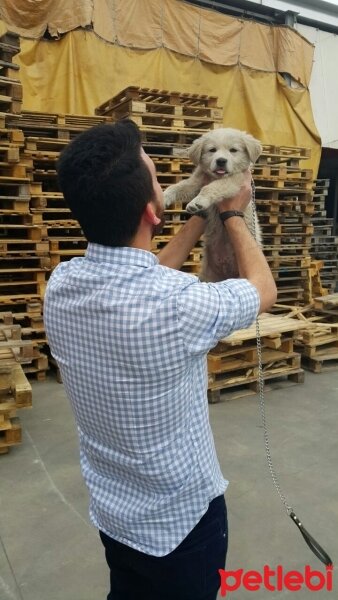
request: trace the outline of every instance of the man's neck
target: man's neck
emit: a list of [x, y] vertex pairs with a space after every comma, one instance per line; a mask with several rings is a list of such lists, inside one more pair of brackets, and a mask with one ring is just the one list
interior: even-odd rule
[[140, 249], [148, 251], [151, 251], [151, 245], [152, 233], [151, 228], [147, 227], [140, 227], [137, 232], [132, 241], [128, 245], [133, 248]]

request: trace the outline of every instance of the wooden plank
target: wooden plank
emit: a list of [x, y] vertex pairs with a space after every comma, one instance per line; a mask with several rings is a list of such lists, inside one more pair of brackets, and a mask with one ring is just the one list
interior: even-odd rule
[[32, 388], [30, 384], [25, 375], [21, 365], [15, 365], [12, 370], [12, 384], [15, 401], [18, 408], [27, 407], [32, 406]]
[[15, 417], [10, 421], [10, 428], [4, 431], [0, 431], [0, 453], [4, 453], [7, 452], [9, 447], [20, 444], [22, 441], [22, 435], [20, 422], [19, 418]]
[[[259, 318], [260, 336], [266, 336], [278, 334], [285, 332], [292, 332], [304, 328], [304, 324], [294, 319], [281, 317], [267, 313], [262, 313]], [[245, 340], [256, 338], [256, 324], [254, 323], [250, 328], [238, 330], [227, 337], [222, 339], [221, 341], [228, 344], [238, 344]]]

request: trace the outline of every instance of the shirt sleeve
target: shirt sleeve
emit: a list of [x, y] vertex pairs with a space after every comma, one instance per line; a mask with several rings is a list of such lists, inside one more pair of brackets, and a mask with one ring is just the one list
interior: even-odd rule
[[254, 321], [258, 313], [260, 301], [257, 289], [246, 279], [230, 279], [219, 283], [206, 283], [198, 281], [192, 283], [180, 291], [177, 300], [178, 319], [181, 327], [184, 342], [189, 353], [194, 354], [206, 353], [221, 339], [229, 335], [236, 330], [249, 327]]

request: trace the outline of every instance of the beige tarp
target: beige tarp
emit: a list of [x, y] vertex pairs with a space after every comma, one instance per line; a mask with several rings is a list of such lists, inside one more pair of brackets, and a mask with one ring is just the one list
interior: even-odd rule
[[[301, 164], [317, 172], [320, 156], [320, 140], [313, 118], [309, 91], [307, 87], [311, 72], [313, 47], [303, 38], [290, 29], [269, 27], [202, 10], [174, 0], [106, 0], [77, 3], [61, 0], [58, 4], [57, 20], [60, 25], [63, 5], [67, 6], [70, 24], [76, 6], [83, 19], [90, 4], [94, 9], [89, 19], [93, 17], [95, 32], [78, 29], [55, 41], [21, 39], [21, 53], [14, 58], [20, 66], [20, 77], [24, 88], [23, 107], [28, 110], [59, 113], [93, 114], [96, 107], [129, 85], [219, 96], [218, 105], [224, 108], [224, 125], [249, 131], [267, 144], [302, 146], [312, 148], [312, 159]], [[38, 24], [37, 11], [45, 16], [43, 31], [53, 11], [53, 2], [17, 0], [15, 16], [19, 18], [19, 7], [34, 6], [36, 14], [28, 11], [26, 24]], [[290, 72], [299, 85], [290, 88], [279, 73]], [[13, 4], [8, 0], [3, 0], [3, 6]]]
[[223, 66], [232, 66], [240, 64], [249, 68], [271, 72], [286, 72], [291, 74], [293, 78], [304, 86], [308, 86], [312, 69], [313, 49], [311, 44], [295, 31], [286, 27], [274, 27], [236, 18], [190, 5], [178, 0], [57, 0], [1, 0], [0, 17], [23, 37], [40, 38], [47, 29], [53, 37], [80, 27], [93, 27], [94, 32], [104, 40], [125, 47], [150, 50], [162, 47], [180, 54]]

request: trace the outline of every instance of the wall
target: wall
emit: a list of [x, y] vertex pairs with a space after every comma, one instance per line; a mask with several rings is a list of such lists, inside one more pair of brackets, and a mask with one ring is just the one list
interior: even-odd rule
[[314, 62], [310, 84], [310, 94], [314, 119], [318, 130], [322, 139], [322, 145], [326, 147], [338, 148], [338, 81], [337, 70], [338, 48], [338, 36], [312, 27], [298, 24], [297, 29], [301, 35], [302, 35], [315, 45]]

